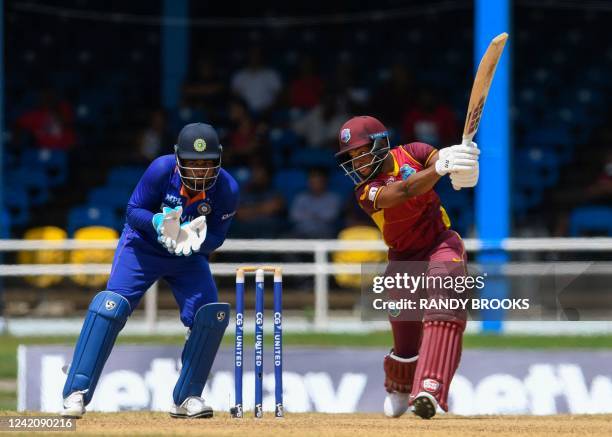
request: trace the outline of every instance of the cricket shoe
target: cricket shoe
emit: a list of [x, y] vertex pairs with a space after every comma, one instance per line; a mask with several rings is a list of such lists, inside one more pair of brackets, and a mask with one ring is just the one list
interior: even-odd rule
[[391, 392], [386, 395], [384, 402], [384, 412], [385, 416], [392, 418], [397, 418], [404, 414], [408, 409], [409, 393]]
[[213, 417], [213, 411], [212, 407], [206, 405], [203, 398], [194, 396], [187, 397], [180, 406], [173, 405], [169, 415], [174, 418], [209, 418]]
[[84, 394], [88, 391], [86, 390], [82, 391], [76, 391], [70, 394], [63, 402], [63, 409], [60, 416], [70, 418], [80, 419], [86, 412], [84, 404]]
[[438, 405], [438, 403], [434, 396], [429, 393], [425, 392], [419, 392], [412, 403], [413, 409], [414, 414], [424, 419], [429, 419], [435, 416]]

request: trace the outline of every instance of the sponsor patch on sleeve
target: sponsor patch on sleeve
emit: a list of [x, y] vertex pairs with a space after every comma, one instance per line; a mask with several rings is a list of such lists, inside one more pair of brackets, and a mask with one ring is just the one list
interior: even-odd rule
[[232, 217], [236, 214], [236, 211], [232, 211], [234, 212], [224, 214], [222, 215], [221, 220], [226, 220]]
[[380, 187], [371, 187], [368, 193], [368, 199], [373, 202], [375, 202], [374, 201], [376, 197], [376, 193], [378, 192], [379, 188]]

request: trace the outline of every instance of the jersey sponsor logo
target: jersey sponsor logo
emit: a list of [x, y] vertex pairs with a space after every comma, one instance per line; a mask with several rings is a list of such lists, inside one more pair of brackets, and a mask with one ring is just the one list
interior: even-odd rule
[[351, 135], [350, 129], [348, 128], [346, 128], [341, 131], [341, 141], [346, 144], [350, 141]]
[[166, 194], [164, 201], [170, 204], [175, 205], [179, 204], [181, 203], [181, 199], [178, 197], [170, 194]]
[[378, 187], [372, 187], [368, 192], [368, 199], [373, 202], [374, 202], [377, 193], [379, 189]]
[[226, 220], [232, 217], [236, 214], [236, 211], [234, 211], [230, 213], [223, 214], [221, 218], [222, 221]]
[[197, 206], [197, 208], [198, 212], [202, 215], [209, 215], [212, 210], [211, 206], [207, 203], [204, 202]]
[[202, 152], [206, 150], [207, 145], [205, 140], [201, 138], [199, 138], [195, 140], [193, 144], [194, 150], [198, 152]]
[[434, 394], [439, 390], [440, 384], [439, 382], [433, 379], [428, 378], [423, 381], [422, 385], [424, 390], [428, 391], [426, 392], [434, 393]]
[[401, 173], [402, 180], [406, 180], [410, 176], [415, 173], [416, 173], [416, 170], [407, 164], [404, 164], [400, 169], [400, 175]]

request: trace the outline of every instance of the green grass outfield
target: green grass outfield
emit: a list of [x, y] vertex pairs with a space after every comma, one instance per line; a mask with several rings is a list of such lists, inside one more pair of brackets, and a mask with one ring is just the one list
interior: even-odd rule
[[[465, 335], [464, 340], [464, 348], [488, 348], [495, 349], [512, 348], [535, 349], [612, 349], [612, 335], [578, 336], [562, 336], [490, 335]], [[391, 333], [386, 331], [363, 334], [295, 334], [287, 333], [283, 335], [283, 344], [289, 346], [350, 347], [381, 347], [388, 348], [391, 344]], [[76, 336], [48, 336], [24, 337], [0, 336], [0, 382], [5, 381], [12, 382], [16, 380], [17, 368], [17, 348], [19, 344], [61, 344], [74, 345]], [[123, 336], [119, 335], [118, 344], [170, 344], [183, 345], [185, 336], [164, 336], [160, 335], [146, 336]], [[14, 410], [16, 406], [16, 393], [14, 389], [8, 389], [0, 387], [0, 410]], [[224, 344], [230, 347], [233, 343], [233, 335], [226, 335], [224, 339]], [[253, 344], [253, 336], [245, 336], [245, 344]], [[267, 335], [266, 344], [271, 343], [271, 338]]]

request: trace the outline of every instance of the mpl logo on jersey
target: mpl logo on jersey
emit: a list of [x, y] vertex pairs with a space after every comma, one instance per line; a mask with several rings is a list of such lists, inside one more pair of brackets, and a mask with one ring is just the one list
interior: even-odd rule
[[166, 194], [165, 199], [164, 197], [164, 202], [168, 204], [168, 206], [174, 207], [180, 205], [181, 203], [181, 199], [178, 197], [170, 194]]

